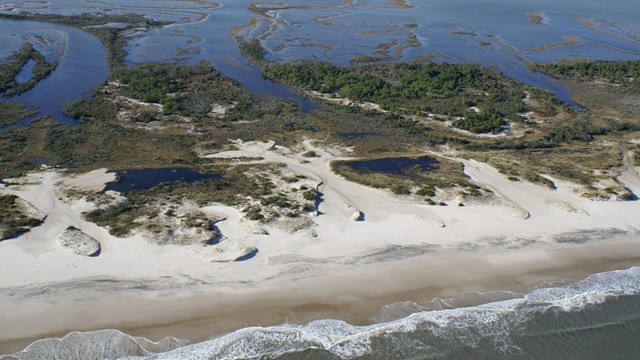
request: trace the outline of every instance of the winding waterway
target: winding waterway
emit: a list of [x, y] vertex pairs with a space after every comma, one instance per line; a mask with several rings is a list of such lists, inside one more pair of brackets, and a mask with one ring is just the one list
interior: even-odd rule
[[[640, 29], [636, 15], [629, 11], [635, 4], [630, 0], [611, 0], [603, 7], [601, 2], [570, 0], [560, 3], [552, 0], [504, 5], [502, 0], [486, 0], [470, 3], [464, 0], [411, 2], [378, 0], [352, 1], [322, 0], [310, 5], [307, 1], [293, 0], [287, 3], [255, 3], [249, 0], [194, 1], [100, 0], [63, 0], [55, 2], [17, 2], [0, 0], [1, 12], [33, 11], [50, 14], [111, 13], [138, 13], [158, 20], [173, 21], [174, 25], [130, 34], [126, 61], [129, 65], [155, 61], [174, 61], [189, 63], [207, 60], [224, 74], [238, 81], [259, 97], [270, 96], [289, 99], [307, 111], [313, 109], [313, 104], [290, 89], [263, 78], [259, 67], [247, 60], [239, 51], [235, 37], [258, 38], [267, 51], [267, 58], [275, 61], [321, 60], [344, 66], [361, 56], [374, 56], [383, 62], [406, 61], [425, 56], [437, 61], [468, 62], [494, 67], [508, 76], [548, 89], [565, 102], [572, 103], [572, 97], [565, 88], [548, 76], [531, 70], [526, 64], [531, 61], [549, 62], [564, 59], [640, 60]], [[63, 123], [75, 123], [60, 112], [64, 104], [86, 95], [108, 76], [105, 50], [96, 38], [80, 30], [47, 24], [1, 20], [0, 32], [21, 37], [33, 31], [64, 32], [66, 39], [66, 47], [59, 68], [32, 90], [11, 100], [41, 107], [38, 116], [50, 114]], [[7, 56], [7, 46], [0, 46], [0, 57]], [[24, 125], [31, 119], [19, 122]]]
[[41, 116], [50, 115], [63, 124], [75, 124], [77, 121], [63, 114], [62, 109], [64, 105], [84, 96], [89, 96], [92, 90], [108, 77], [106, 51], [100, 40], [86, 32], [78, 29], [62, 26], [44, 23], [28, 21], [17, 21], [5, 19], [0, 19], [0, 32], [7, 34], [19, 34], [18, 38], [24, 40], [28, 39], [28, 34], [36, 34], [43, 38], [49, 33], [56, 33], [63, 34], [64, 43], [63, 54], [60, 58], [60, 63], [50, 76], [41, 81], [31, 90], [21, 95], [11, 98], [10, 101], [18, 102], [31, 107], [37, 106], [40, 110], [37, 114], [21, 120], [16, 124], [26, 126], [32, 120]]

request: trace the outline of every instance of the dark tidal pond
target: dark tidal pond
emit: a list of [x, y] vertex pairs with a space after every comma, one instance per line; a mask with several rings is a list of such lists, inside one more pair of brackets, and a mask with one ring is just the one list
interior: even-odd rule
[[437, 159], [425, 156], [416, 158], [398, 157], [385, 158], [365, 160], [348, 161], [341, 163], [358, 172], [376, 172], [389, 174], [404, 175], [413, 170], [427, 171], [434, 170], [439, 162]]
[[341, 138], [348, 139], [364, 139], [381, 137], [383, 135], [381, 135], [377, 133], [371, 133], [363, 132], [361, 133], [340, 133], [336, 134]]
[[222, 174], [204, 174], [200, 173], [195, 170], [186, 168], [161, 168], [157, 169], [138, 169], [122, 171], [116, 171], [118, 181], [107, 183], [103, 191], [109, 191], [126, 192], [134, 190], [145, 190], [150, 189], [162, 183], [170, 183], [181, 182], [192, 183], [203, 180], [214, 179], [218, 179], [222, 178]]

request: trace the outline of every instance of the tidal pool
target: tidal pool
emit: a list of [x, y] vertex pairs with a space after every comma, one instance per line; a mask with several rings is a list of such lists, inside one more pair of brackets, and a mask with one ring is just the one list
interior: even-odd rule
[[375, 172], [399, 175], [405, 175], [414, 170], [427, 171], [434, 170], [439, 162], [436, 158], [423, 156], [425, 157], [412, 158], [404, 157], [394, 157], [366, 160], [346, 161], [342, 163], [357, 172]]
[[156, 169], [136, 169], [116, 172], [119, 181], [107, 183], [103, 191], [109, 191], [126, 192], [134, 190], [146, 190], [154, 187], [162, 183], [170, 183], [181, 182], [192, 183], [203, 180], [212, 179], [219, 179], [223, 176], [219, 174], [202, 174], [192, 169], [182, 168], [160, 168]]

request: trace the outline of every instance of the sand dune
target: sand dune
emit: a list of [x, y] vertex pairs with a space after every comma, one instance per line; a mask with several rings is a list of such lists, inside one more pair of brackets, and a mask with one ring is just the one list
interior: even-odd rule
[[[308, 140], [293, 150], [269, 142], [235, 143], [239, 149], [205, 156], [209, 158], [237, 158], [237, 162], [279, 162], [317, 182], [322, 195], [317, 214], [306, 229], [295, 231], [272, 224], [262, 224], [244, 219], [238, 209], [217, 204], [200, 209], [216, 220], [225, 247], [154, 245], [138, 234], [125, 238], [112, 237], [106, 230], [82, 219], [81, 213], [94, 206], [83, 199], [71, 201], [63, 196], [65, 189], [96, 191], [114, 176], [102, 169], [71, 179], [52, 169], [15, 180], [24, 184], [0, 189], [17, 195], [48, 215], [43, 224], [17, 239], [0, 242], [0, 352], [13, 351], [35, 338], [78, 330], [118, 328], [153, 337], [169, 335], [197, 338], [209, 329], [212, 334], [250, 324], [270, 324], [289, 320], [302, 321], [329, 316], [362, 322], [386, 303], [432, 296], [455, 296], [465, 291], [488, 289], [521, 290], [547, 280], [559, 281], [566, 277], [579, 276], [635, 261], [640, 258], [639, 231], [640, 208], [636, 202], [594, 202], [572, 193], [570, 184], [555, 180], [557, 191], [525, 182], [511, 182], [488, 164], [463, 159], [466, 173], [478, 184], [495, 191], [495, 201], [468, 205], [441, 207], [428, 206], [347, 181], [329, 170], [330, 161], [349, 158], [348, 149], [320, 148]], [[71, 225], [101, 243], [100, 257], [92, 258], [73, 255], [56, 244], [56, 237]], [[634, 192], [640, 178], [632, 167], [618, 179]], [[259, 250], [250, 261], [221, 263], [249, 249]], [[320, 156], [308, 158], [301, 155], [311, 149]], [[361, 222], [351, 219], [357, 211], [362, 213]]]

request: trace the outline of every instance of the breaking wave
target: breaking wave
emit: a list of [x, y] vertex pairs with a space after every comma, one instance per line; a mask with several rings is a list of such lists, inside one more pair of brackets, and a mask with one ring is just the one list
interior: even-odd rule
[[0, 358], [4, 360], [22, 359], [39, 360], [65, 359], [69, 360], [76, 359], [80, 360], [99, 359], [131, 359], [147, 357], [154, 354], [173, 350], [185, 346], [188, 342], [169, 337], [158, 342], [154, 342], [141, 337], [130, 336], [117, 330], [100, 330], [85, 332], [73, 332], [61, 338], [42, 339], [31, 344], [24, 350], [18, 353]]
[[[407, 302], [390, 305], [383, 309], [376, 320], [389, 320], [365, 326], [355, 326], [339, 320], [318, 320], [302, 326], [288, 324], [276, 326], [246, 328], [196, 344], [183, 346], [181, 342], [172, 337], [156, 343], [112, 330], [70, 334], [61, 339], [49, 339], [37, 341], [21, 352], [4, 358], [9, 359], [176, 359], [377, 359], [381, 358], [416, 359], [449, 358], [497, 359], [564, 358], [568, 359], [611, 358], [624, 358], [624, 354], [640, 354], [640, 266], [629, 269], [595, 274], [581, 281], [567, 286], [537, 289], [528, 294], [491, 294], [490, 299], [508, 299], [462, 308], [446, 308], [450, 305], [440, 300], [423, 305]], [[607, 346], [614, 348], [616, 356], [606, 356]]]

